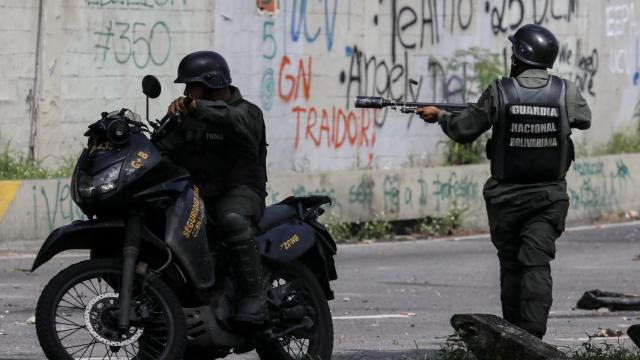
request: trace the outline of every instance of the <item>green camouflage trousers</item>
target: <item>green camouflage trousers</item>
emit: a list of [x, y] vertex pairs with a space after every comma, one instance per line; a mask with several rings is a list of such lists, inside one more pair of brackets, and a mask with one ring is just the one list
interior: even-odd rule
[[552, 302], [552, 280], [550, 270], [550, 261], [554, 259], [556, 250], [555, 241], [563, 233], [569, 204], [567, 193], [547, 191], [542, 190], [486, 200], [492, 243], [497, 247], [500, 264], [501, 301], [504, 319], [541, 338], [546, 332], [547, 319]]

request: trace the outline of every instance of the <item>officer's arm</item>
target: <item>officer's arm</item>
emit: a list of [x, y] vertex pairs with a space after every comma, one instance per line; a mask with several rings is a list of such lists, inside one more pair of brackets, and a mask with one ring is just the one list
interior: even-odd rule
[[491, 93], [490, 88], [487, 88], [482, 95], [476, 104], [471, 104], [457, 116], [453, 116], [450, 112], [440, 111], [438, 115], [438, 122], [446, 135], [455, 141], [461, 143], [469, 143], [477, 139], [484, 132], [491, 128]]
[[570, 126], [581, 130], [589, 129], [591, 124], [591, 110], [581, 93], [573, 82], [565, 80], [567, 85], [566, 103]]
[[160, 152], [164, 157], [169, 158], [177, 152], [188, 152], [202, 145], [204, 141], [207, 125], [205, 121], [199, 120], [193, 116], [193, 111], [187, 116], [183, 116], [180, 122], [175, 119], [169, 121], [173, 121], [164, 135], [160, 136], [153, 140], [154, 143]]
[[219, 100], [213, 101], [198, 99], [196, 102], [196, 108], [189, 114], [192, 118], [208, 124], [220, 126], [224, 128], [228, 126], [233, 127], [233, 119], [231, 115], [232, 112], [230, 107], [226, 102]]
[[196, 109], [192, 111], [191, 116], [195, 120], [208, 125], [213, 125], [220, 126], [225, 131], [229, 131], [234, 133], [234, 135], [242, 139], [241, 145], [249, 151], [253, 155], [257, 156], [257, 144], [259, 144], [260, 136], [262, 130], [261, 126], [262, 122], [258, 123], [254, 117], [260, 116], [261, 119], [263, 114], [259, 114], [259, 110], [254, 110], [258, 112], [253, 114], [238, 107], [229, 106], [226, 102], [220, 101], [209, 101], [197, 100]]

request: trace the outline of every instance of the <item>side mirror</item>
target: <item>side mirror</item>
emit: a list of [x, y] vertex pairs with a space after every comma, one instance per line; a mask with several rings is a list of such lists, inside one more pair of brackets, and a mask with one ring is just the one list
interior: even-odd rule
[[143, 92], [147, 97], [152, 98], [157, 98], [161, 93], [161, 85], [159, 81], [155, 76], [151, 75], [146, 75], [142, 81], [142, 86]]
[[143, 92], [146, 96], [146, 119], [149, 123], [149, 98], [156, 98], [160, 95], [161, 91], [161, 85], [159, 81], [155, 76], [151, 75], [146, 75], [142, 81], [142, 86]]

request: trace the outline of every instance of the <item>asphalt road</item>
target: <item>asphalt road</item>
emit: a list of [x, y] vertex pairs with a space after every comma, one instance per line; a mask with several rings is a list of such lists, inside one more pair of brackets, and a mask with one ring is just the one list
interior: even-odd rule
[[[333, 285], [337, 299], [331, 302], [335, 331], [334, 359], [415, 359], [420, 355], [433, 353], [453, 331], [448, 322], [453, 313], [487, 313], [500, 314], [497, 257], [488, 237], [340, 246], [337, 260], [339, 279]], [[640, 321], [634, 312], [597, 312], [574, 310], [576, 302], [585, 291], [595, 289], [640, 294], [640, 283], [637, 276], [640, 264], [633, 256], [640, 254], [640, 222], [620, 225], [570, 230], [558, 241], [558, 257], [552, 264], [554, 279], [554, 303], [545, 341], [562, 346], [578, 345], [600, 329], [626, 330], [629, 325]], [[84, 258], [82, 254], [66, 254], [56, 258], [34, 273], [28, 272], [34, 257], [32, 253], [16, 253], [0, 252], [0, 359], [44, 359], [35, 335], [35, 326], [28, 323], [33, 314], [37, 298], [45, 283], [61, 269]], [[257, 359], [255, 352], [230, 359]]]

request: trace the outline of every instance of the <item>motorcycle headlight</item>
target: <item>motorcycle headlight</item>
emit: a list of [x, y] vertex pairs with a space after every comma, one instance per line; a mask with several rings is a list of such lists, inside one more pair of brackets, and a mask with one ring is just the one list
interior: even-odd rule
[[96, 176], [80, 175], [78, 182], [78, 192], [81, 197], [91, 197], [97, 194], [105, 194], [116, 189], [122, 163], [117, 163], [94, 175]]

